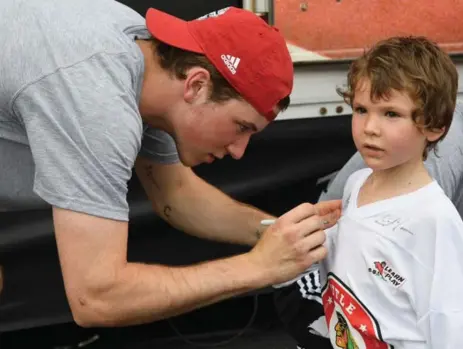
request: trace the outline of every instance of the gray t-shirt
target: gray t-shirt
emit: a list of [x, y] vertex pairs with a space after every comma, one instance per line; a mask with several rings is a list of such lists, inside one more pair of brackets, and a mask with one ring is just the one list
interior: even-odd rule
[[[463, 105], [461, 102], [457, 104], [449, 131], [445, 138], [437, 144], [437, 154], [433, 151], [429, 152], [425, 165], [431, 175], [438, 183], [453, 203], [463, 218]], [[330, 183], [326, 191], [321, 194], [319, 201], [338, 199], [342, 198], [345, 183], [351, 174], [361, 169], [367, 167], [358, 151], [352, 157], [343, 167], [336, 176]]]
[[131, 176], [136, 157], [140, 153], [158, 162], [169, 163], [178, 162], [178, 157], [173, 139], [162, 131], [150, 128], [143, 124], [138, 108], [144, 70], [144, 58], [134, 38], [149, 38], [144, 18], [128, 7], [112, 0], [1, 0], [0, 5], [0, 48], [0, 211], [38, 208], [46, 204], [117, 220], [128, 220], [127, 183]]

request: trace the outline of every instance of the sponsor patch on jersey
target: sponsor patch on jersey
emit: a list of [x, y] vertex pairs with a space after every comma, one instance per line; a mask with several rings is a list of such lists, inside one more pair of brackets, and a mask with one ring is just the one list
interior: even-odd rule
[[407, 280], [397, 272], [385, 261], [375, 261], [372, 267], [368, 268], [368, 271], [372, 274], [380, 278], [386, 282], [397, 288], [401, 286]]

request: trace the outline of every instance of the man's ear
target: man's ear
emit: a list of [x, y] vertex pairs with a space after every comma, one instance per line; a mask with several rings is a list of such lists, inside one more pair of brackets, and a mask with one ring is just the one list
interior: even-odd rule
[[184, 98], [186, 102], [191, 104], [196, 103], [202, 103], [206, 102], [209, 98], [210, 78], [210, 74], [206, 69], [199, 67], [194, 67], [189, 69], [186, 73], [186, 78], [184, 81]]

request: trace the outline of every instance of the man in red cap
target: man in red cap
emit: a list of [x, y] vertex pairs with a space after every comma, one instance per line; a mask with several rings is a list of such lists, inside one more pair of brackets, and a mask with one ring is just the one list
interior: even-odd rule
[[[47, 205], [52, 207], [56, 239], [68, 299], [75, 321], [82, 326], [118, 326], [142, 323], [171, 316], [245, 292], [291, 279], [325, 255], [323, 227], [333, 225], [339, 214], [339, 201], [316, 206], [304, 203], [280, 217], [272, 227], [264, 231], [261, 220], [272, 217], [252, 207], [236, 202], [195, 175], [190, 167], [229, 155], [236, 159], [242, 157], [251, 135], [262, 130], [288, 105], [293, 83], [292, 63], [283, 37], [252, 12], [230, 7], [188, 23], [151, 8], [144, 19], [125, 5], [109, 0], [43, 0], [39, 3], [23, 0], [2, 0], [0, 7], [2, 18], [0, 32], [11, 34], [0, 36], [1, 55], [0, 112], [0, 202], [4, 211], [35, 208]], [[128, 219], [127, 186], [134, 167], [156, 213], [176, 228], [199, 237], [254, 246], [249, 253], [186, 267], [128, 263], [127, 258]], [[4, 288], [8, 289], [8, 270], [4, 270]]]

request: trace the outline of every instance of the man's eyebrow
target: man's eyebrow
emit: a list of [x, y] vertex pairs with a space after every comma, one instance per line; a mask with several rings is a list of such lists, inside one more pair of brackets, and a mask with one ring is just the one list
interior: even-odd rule
[[252, 131], [257, 132], [258, 130], [255, 124], [254, 124], [250, 122], [244, 121], [240, 121], [240, 123], [241, 123], [245, 126], [251, 129]]

